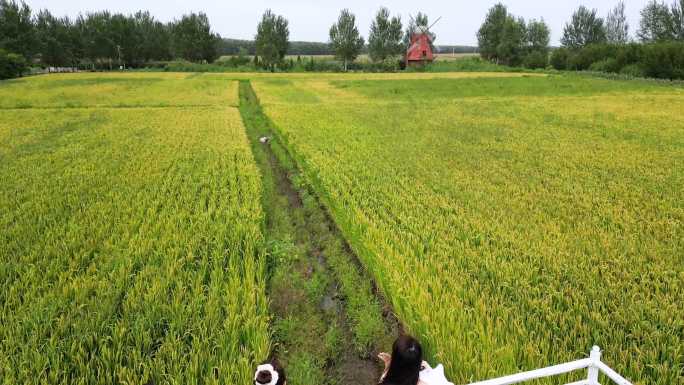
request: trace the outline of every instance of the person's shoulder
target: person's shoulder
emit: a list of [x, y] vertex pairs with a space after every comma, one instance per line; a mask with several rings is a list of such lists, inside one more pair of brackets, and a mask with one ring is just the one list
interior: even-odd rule
[[453, 385], [453, 383], [449, 382], [446, 378], [444, 374], [444, 367], [440, 364], [433, 368], [428, 365], [420, 372], [420, 380], [419, 384], [424, 385]]

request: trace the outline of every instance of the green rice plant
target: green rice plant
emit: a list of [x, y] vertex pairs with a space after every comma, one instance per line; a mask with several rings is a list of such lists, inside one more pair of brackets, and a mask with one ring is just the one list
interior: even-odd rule
[[118, 107], [172, 107], [221, 106], [238, 106], [237, 82], [217, 81], [203, 74], [195, 73], [88, 73], [43, 75], [0, 82], [0, 109], [15, 108]]
[[[254, 365], [269, 355], [271, 342], [266, 291], [267, 263], [264, 230], [263, 185], [239, 117], [236, 79], [251, 79], [266, 113], [275, 124], [278, 137], [317, 199], [305, 194], [303, 216], [322, 201], [405, 326], [422, 339], [430, 360], [443, 362], [454, 383], [463, 383], [580, 358], [596, 343], [604, 349], [604, 361], [638, 384], [683, 384], [684, 348], [684, 205], [684, 90], [677, 85], [571, 76], [475, 72], [466, 73], [344, 74], [173, 74], [169, 73], [61, 74], [0, 82], [0, 380], [1, 384], [28, 383], [138, 384], [155, 383], [250, 383]], [[382, 327], [377, 316], [379, 302], [366, 299], [371, 289], [339, 252], [343, 245], [318, 239], [343, 287], [356, 346], [367, 350]], [[324, 356], [293, 355], [291, 368], [299, 378], [322, 378]], [[291, 325], [309, 321], [303, 313], [272, 326], [282, 339], [303, 340]], [[318, 337], [333, 356], [340, 329], [322, 327]], [[320, 298], [326, 277], [306, 283], [307, 295]], [[287, 247], [275, 258], [297, 259]]]
[[[294, 78], [287, 84], [257, 77], [252, 83], [267, 113], [307, 180], [332, 213], [333, 217], [410, 332], [422, 338], [430, 359], [444, 363], [451, 380], [460, 384], [583, 358], [594, 344], [603, 347], [605, 362], [638, 384], [682, 384], [684, 355], [684, 172], [684, 91], [681, 87], [645, 82], [559, 76], [524, 78], [480, 74], [468, 78], [431, 80], [371, 77]], [[307, 103], [291, 97], [294, 88], [307, 92]]]
[[[269, 313], [265, 290], [266, 271], [262, 229], [263, 213], [259, 198], [262, 184], [237, 109], [218, 105], [219, 100], [237, 89], [234, 83], [214, 80], [208, 90], [188, 79], [154, 80], [146, 87], [147, 77], [138, 74], [113, 85], [84, 75], [85, 84], [64, 86], [65, 76], [22, 79], [25, 88], [6, 83], [0, 84], [3, 108], [27, 99], [34, 108], [1, 110], [0, 121], [0, 257], [0, 384], [160, 384], [164, 383], [241, 384], [250, 383], [255, 365], [270, 353]], [[146, 108], [147, 103], [179, 104], [184, 107]], [[130, 97], [142, 104], [136, 108], [122, 108]], [[89, 108], [49, 108], [70, 103]], [[122, 93], [105, 95], [103, 90], [111, 86]], [[108, 74], [101, 79], [119, 78]], [[232, 104], [231, 95], [223, 100]]]

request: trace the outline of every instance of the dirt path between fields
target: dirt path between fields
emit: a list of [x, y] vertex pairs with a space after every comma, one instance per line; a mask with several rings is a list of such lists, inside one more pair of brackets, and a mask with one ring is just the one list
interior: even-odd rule
[[[296, 167], [281, 144], [273, 136], [273, 125], [263, 113], [249, 82], [240, 82], [240, 109], [256, 161], [261, 171], [264, 190], [262, 200], [266, 213], [266, 230], [270, 255], [269, 297], [274, 318], [272, 325], [276, 344], [274, 354], [285, 367], [289, 384], [371, 385], [377, 383], [381, 369], [375, 357], [380, 350], [388, 350], [400, 327], [391, 310], [377, 294], [374, 284], [366, 275], [357, 259], [316, 197], [305, 187]], [[272, 138], [267, 144], [259, 142], [260, 137]]]

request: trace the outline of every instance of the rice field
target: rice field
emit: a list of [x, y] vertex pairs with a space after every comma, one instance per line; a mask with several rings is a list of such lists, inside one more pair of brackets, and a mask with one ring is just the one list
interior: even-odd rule
[[444, 363], [449, 377], [455, 384], [481, 380], [585, 357], [594, 343], [604, 349], [604, 361], [637, 384], [684, 384], [684, 113], [684, 88], [650, 82], [609, 80], [575, 76], [536, 77], [476, 74], [462, 78], [405, 79], [402, 74], [378, 79], [265, 78], [251, 81], [265, 111], [318, 194], [322, 197], [341, 229], [407, 328], [424, 342], [431, 360]]
[[0, 88], [0, 108], [69, 108], [80, 107], [84, 108], [101, 107], [117, 108], [126, 107], [131, 108], [175, 107], [226, 106], [238, 107], [237, 82], [218, 81], [202, 74], [156, 73], [79, 73], [77, 74], [58, 74], [5, 81]]
[[268, 356], [270, 347], [262, 230], [261, 182], [237, 109], [229, 106], [237, 100], [236, 82], [203, 79], [187, 75], [78, 75], [45, 76], [0, 83], [0, 252], [0, 384], [238, 384], [251, 382], [254, 364]]
[[[308, 185], [322, 202], [403, 325], [423, 342], [430, 363], [444, 363], [450, 381], [463, 384], [585, 357], [595, 343], [603, 348], [605, 362], [638, 385], [684, 384], [684, 87], [663, 83], [535, 74], [475, 73], [336, 74], [192, 74], [162, 73], [58, 74], [0, 82], [0, 384], [251, 384], [254, 366], [276, 350], [268, 287], [282, 260], [305, 261], [298, 255], [273, 254], [266, 239], [265, 188], [240, 116], [237, 80], [250, 80], [270, 124], [303, 175], [292, 182]], [[286, 233], [278, 235], [290, 243], [313, 235]], [[331, 357], [320, 358], [323, 379]], [[367, 326], [352, 324], [354, 334]], [[330, 344], [329, 336], [311, 336]], [[580, 375], [561, 378], [569, 383]]]

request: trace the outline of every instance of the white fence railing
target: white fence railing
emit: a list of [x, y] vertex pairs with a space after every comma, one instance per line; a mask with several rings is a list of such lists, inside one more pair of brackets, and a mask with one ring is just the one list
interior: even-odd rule
[[536, 379], [554, 376], [583, 369], [587, 369], [587, 378], [567, 385], [601, 385], [598, 381], [599, 373], [603, 373], [617, 385], [632, 385], [631, 383], [601, 361], [601, 352], [598, 346], [594, 346], [590, 353], [590, 357], [583, 359], [558, 365], [516, 374], [480, 382], [473, 383], [469, 385], [510, 385]]

